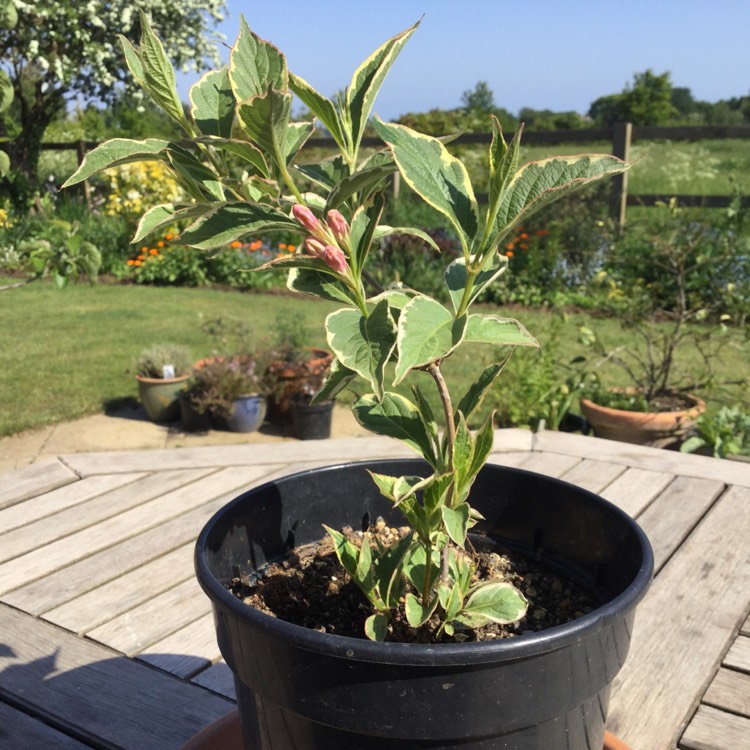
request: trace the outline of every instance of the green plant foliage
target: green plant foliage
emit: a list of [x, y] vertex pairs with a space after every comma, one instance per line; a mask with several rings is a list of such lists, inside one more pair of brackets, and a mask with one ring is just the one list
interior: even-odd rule
[[[190, 372], [193, 362], [192, 356], [189, 348], [183, 345], [171, 344], [156, 344], [142, 351], [137, 361], [136, 368], [137, 374], [144, 377], [153, 378], [179, 377]], [[171, 372], [168, 376], [165, 372]]]
[[[492, 119], [493, 140], [488, 153], [488, 208], [481, 211], [468, 170], [438, 139], [407, 127], [374, 119], [374, 128], [387, 147], [371, 155], [361, 155], [361, 143], [379, 88], [416, 25], [386, 41], [355, 70], [349, 86], [334, 103], [287, 69], [285, 56], [253, 33], [244, 21], [230, 56], [229, 70], [210, 78], [218, 87], [209, 93], [199, 81], [191, 117], [175, 110], [175, 78], [157, 40], [144, 20], [140, 47], [123, 46], [131, 73], [186, 132], [181, 142], [105, 143], [90, 153], [67, 185], [75, 184], [109, 163], [140, 157], [164, 161], [190, 200], [155, 207], [140, 224], [139, 237], [178, 214], [191, 222], [180, 234], [179, 243], [201, 250], [212, 250], [275, 230], [297, 233], [296, 252], [274, 258], [262, 267], [290, 271], [288, 286], [345, 305], [326, 318], [327, 339], [335, 358], [331, 378], [317, 398], [330, 398], [357, 376], [368, 390], [354, 404], [355, 417], [371, 432], [399, 439], [419, 453], [434, 470], [426, 479], [374, 477], [379, 488], [400, 510], [413, 530], [402, 551], [353, 544], [335, 529], [330, 531], [341, 562], [374, 608], [365, 631], [372, 638], [389, 638], [397, 607], [425, 641], [438, 641], [489, 622], [514, 622], [525, 614], [527, 603], [514, 587], [496, 582], [477, 582], [467, 534], [479, 519], [470, 504], [471, 487], [492, 449], [492, 415], [474, 432], [466, 425], [500, 370], [483, 364], [474, 384], [457, 402], [466, 412], [457, 409], [442, 368], [463, 345], [501, 347], [497, 362], [504, 363], [509, 347], [537, 347], [537, 342], [517, 320], [472, 311], [476, 300], [508, 267], [501, 247], [515, 227], [549, 203], [596, 180], [625, 170], [628, 165], [609, 155], [561, 156], [518, 167], [520, 131], [508, 145], [496, 120]], [[382, 239], [393, 234], [416, 236], [434, 249], [438, 247], [422, 229], [382, 224], [387, 181], [396, 168], [412, 191], [443, 216], [459, 240], [460, 252], [445, 263], [443, 299], [450, 299], [450, 307], [419, 289], [388, 285], [372, 292], [368, 264]], [[294, 93], [330, 131], [341, 150], [337, 158], [297, 169], [296, 161], [313, 125], [291, 121], [291, 100]], [[426, 374], [439, 400], [446, 433], [440, 437], [435, 414], [415, 379]], [[229, 108], [252, 149], [240, 150], [215, 134], [226, 133]], [[226, 154], [244, 159], [241, 176], [227, 167]], [[407, 378], [415, 380], [412, 400], [395, 390]]]
[[744, 410], [738, 405], [722, 407], [719, 411], [713, 414], [708, 413], [700, 416], [693, 425], [693, 433], [680, 446], [681, 451], [688, 452], [707, 450], [711, 452], [713, 456], [724, 458], [731, 456], [750, 456], [750, 412]]

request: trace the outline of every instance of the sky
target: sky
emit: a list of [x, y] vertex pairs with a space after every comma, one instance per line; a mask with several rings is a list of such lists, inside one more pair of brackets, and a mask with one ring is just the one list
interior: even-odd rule
[[[651, 68], [657, 75], [669, 70], [673, 86], [689, 87], [695, 98], [712, 102], [750, 93], [750, 2], [746, 0], [525, 0], [348, 0], [286, 0], [227, 0], [227, 19], [217, 28], [231, 45], [238, 34], [240, 14], [244, 15], [252, 30], [281, 49], [287, 57], [290, 69], [328, 97], [348, 84], [356, 67], [386, 40], [422, 18], [421, 24], [397, 59], [382, 89], [374, 111], [388, 121], [408, 112], [422, 112], [435, 108], [450, 109], [461, 106], [462, 93], [485, 80], [494, 94], [495, 104], [515, 114], [523, 107], [585, 113], [598, 96], [621, 92], [635, 74]], [[180, 86], [184, 99], [196, 74], [182, 78]]]

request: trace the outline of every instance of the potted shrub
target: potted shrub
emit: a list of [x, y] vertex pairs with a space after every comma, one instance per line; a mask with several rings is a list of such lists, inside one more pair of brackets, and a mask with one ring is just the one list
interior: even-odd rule
[[[316, 401], [329, 400], [358, 377], [368, 390], [352, 407], [359, 421], [374, 433], [400, 439], [416, 451], [421, 459], [340, 465], [283, 478], [243, 494], [215, 515], [200, 534], [196, 549], [197, 577], [213, 602], [219, 645], [234, 674], [246, 748], [419, 748], [595, 748], [603, 745], [608, 689], [627, 652], [635, 607], [648, 586], [654, 564], [648, 542], [634, 521], [606, 501], [579, 488], [543, 476], [487, 464], [493, 440], [492, 414], [479, 421], [478, 407], [502, 370], [502, 362], [481, 370], [466, 393], [452, 394], [443, 374], [442, 362], [465, 342], [499, 347], [536, 346], [536, 340], [518, 321], [473, 309], [477, 296], [506, 270], [507, 258], [497, 250], [518, 222], [561, 195], [628, 167], [610, 155], [563, 156], [518, 167], [520, 131], [507, 144], [495, 119], [489, 157], [489, 206], [481, 213], [466, 169], [439, 140], [374, 118], [375, 129], [387, 147], [364, 159], [359, 151], [378, 88], [416, 25], [387, 41], [356, 70], [350, 85], [334, 104], [288, 70], [282, 53], [253, 34], [243, 19], [229, 67], [205, 76], [191, 92], [192, 120], [179, 104], [169, 62], [143, 15], [141, 48], [126, 45], [126, 57], [137, 79], [186, 130], [181, 143], [112, 141], [89, 153], [69, 185], [122, 158], [165, 158], [201, 199], [190, 205], [164, 206], [143, 216], [137, 237], [181, 216], [189, 221], [180, 242], [209, 250], [260, 231], [284, 230], [302, 237], [296, 252], [267, 265], [289, 270], [288, 287], [341, 304], [326, 320], [327, 342], [335, 357]], [[371, 291], [365, 268], [380, 239], [397, 230], [433, 242], [422, 230], [381, 225], [387, 181], [398, 170], [415, 193], [443, 213], [459, 237], [462, 255], [448, 264], [444, 276], [448, 305], [403, 286]], [[336, 159], [295, 167], [295, 158], [314, 125], [289, 120], [293, 93], [321, 120], [341, 149]], [[394, 388], [418, 370], [438, 395], [440, 421], [418, 383], [408, 398]], [[224, 151], [244, 157], [245, 182], [223, 171]], [[197, 179], [193, 159], [212, 172], [211, 189]], [[253, 607], [238, 598], [261, 590], [271, 595]], [[234, 117], [247, 140], [231, 140]], [[354, 619], [361, 623], [354, 633], [341, 633]], [[311, 612], [328, 614], [305, 627]], [[299, 604], [291, 623], [284, 607]], [[541, 590], [528, 586], [531, 568]], [[277, 569], [265, 568], [284, 555]], [[315, 186], [301, 190], [302, 178]]]
[[[269, 395], [269, 415], [272, 422], [283, 425], [292, 422], [292, 401], [299, 406], [309, 405], [312, 398], [319, 389], [332, 360], [331, 353], [321, 348], [309, 346], [310, 336], [303, 315], [298, 312], [278, 317], [274, 324], [275, 340], [268, 369], [269, 380], [272, 384]], [[327, 405], [322, 409], [314, 409], [324, 415], [331, 407]]]
[[191, 373], [192, 359], [189, 349], [185, 346], [172, 344], [161, 344], [152, 346], [142, 351], [137, 361], [136, 374], [140, 399], [149, 418], [156, 422], [176, 421], [179, 415], [179, 393], [185, 389]]
[[[592, 381], [581, 400], [581, 410], [597, 436], [659, 447], [667, 447], [682, 441], [696, 418], [706, 410], [705, 402], [696, 394], [709, 385], [717, 385], [711, 368], [727, 339], [726, 334], [733, 310], [731, 274], [736, 272], [732, 249], [726, 247], [707, 220], [687, 214], [672, 199], [648, 224], [631, 227], [615, 245], [611, 274], [600, 274], [599, 282], [608, 284], [612, 313], [616, 315], [628, 337], [628, 343], [613, 350], [608, 348], [594, 331], [583, 329], [583, 338], [601, 358], [593, 368]], [[616, 388], [603, 388], [602, 379], [612, 364], [624, 372], [627, 379]], [[722, 295], [714, 290], [716, 268], [723, 269], [721, 277], [726, 287]], [[686, 355], [693, 359], [688, 366], [677, 358]]]
[[218, 356], [204, 361], [194, 369], [193, 383], [187, 394], [193, 410], [199, 415], [209, 415], [211, 425], [237, 432], [249, 432], [258, 430], [262, 425], [266, 417], [267, 390], [265, 368], [265, 361], [257, 355], [242, 354], [231, 356]]

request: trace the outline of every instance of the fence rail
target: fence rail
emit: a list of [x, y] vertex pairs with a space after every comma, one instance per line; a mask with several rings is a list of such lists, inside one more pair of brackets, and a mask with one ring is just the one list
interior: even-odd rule
[[[625, 160], [629, 158], [631, 144], [638, 140], [695, 141], [709, 139], [741, 139], [750, 138], [750, 126], [634, 126], [629, 123], [621, 123], [612, 127], [547, 131], [524, 131], [523, 145], [543, 144], [584, 143], [607, 141], [611, 144], [611, 154]], [[615, 222], [624, 225], [627, 206], [638, 206], [649, 207], [675, 198], [684, 206], [714, 208], [728, 207], [735, 196], [722, 195], [670, 194], [633, 194], [628, 192], [628, 172], [613, 178], [610, 196], [610, 213]], [[79, 165], [86, 152], [97, 146], [99, 142], [89, 141], [63, 143], [44, 143], [41, 148], [51, 150], [76, 150]], [[451, 145], [489, 144], [492, 136], [487, 133], [465, 133], [453, 140]], [[337, 148], [333, 138], [311, 138], [307, 145], [322, 148]], [[363, 146], [383, 146], [379, 138], [364, 138]], [[742, 197], [742, 207], [750, 207], [750, 197]], [[84, 192], [88, 199], [88, 187], [84, 182]]]

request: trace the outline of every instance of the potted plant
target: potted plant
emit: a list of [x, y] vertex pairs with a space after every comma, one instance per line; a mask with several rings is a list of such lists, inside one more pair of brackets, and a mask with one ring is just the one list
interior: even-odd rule
[[[271, 360], [268, 367], [269, 380], [273, 385], [270, 390], [269, 399], [269, 415], [272, 422], [284, 425], [293, 421], [292, 402], [300, 407], [308, 405], [321, 386], [332, 360], [332, 354], [324, 349], [309, 346], [310, 336], [302, 313], [292, 313], [277, 317], [274, 325], [275, 339]], [[320, 413], [324, 418], [328, 414], [329, 423], [332, 404], [323, 406], [311, 407], [316, 412]]]
[[[610, 273], [600, 273], [599, 282], [607, 285], [612, 309], [628, 337], [628, 343], [615, 349], [608, 348], [594, 331], [583, 329], [583, 340], [592, 346], [601, 360], [593, 367], [592, 383], [581, 402], [581, 410], [599, 436], [664, 448], [680, 443], [707, 406], [698, 394], [708, 386], [739, 384], [727, 382], [717, 384], [712, 367], [727, 342], [728, 325], [739, 317], [740, 307], [734, 298], [734, 279], [741, 261], [731, 240], [733, 232], [699, 215], [687, 214], [673, 198], [668, 204], [662, 204], [648, 223], [632, 225], [615, 243]], [[613, 364], [626, 373], [627, 381], [614, 389], [601, 386], [607, 370]]]
[[743, 461], [750, 461], [750, 414], [738, 404], [731, 406], [724, 406], [715, 413], [711, 414], [702, 414], [695, 422], [687, 438], [680, 447], [682, 452], [695, 452], [706, 455]]
[[189, 403], [198, 415], [209, 415], [211, 425], [237, 432], [250, 432], [258, 430], [265, 420], [267, 406], [265, 364], [263, 358], [257, 355], [240, 354], [231, 356], [218, 356], [205, 361], [195, 368], [192, 384], [188, 392]]
[[[507, 144], [495, 119], [489, 157], [489, 205], [481, 213], [466, 168], [448, 152], [443, 141], [374, 118], [374, 128], [387, 147], [363, 158], [360, 147], [378, 89], [416, 25], [387, 41], [356, 70], [350, 85], [334, 104], [289, 70], [282, 53], [253, 34], [244, 21], [228, 67], [207, 75], [191, 91], [192, 119], [179, 106], [172, 69], [144, 15], [141, 47], [124, 46], [133, 74], [184, 129], [188, 138], [179, 143], [112, 141], [91, 152], [68, 184], [84, 179], [105, 164], [138, 158], [162, 158], [195, 188], [196, 203], [149, 210], [140, 223], [137, 238], [179, 217], [190, 221], [179, 241], [209, 250], [259, 231], [295, 231], [304, 241], [293, 255], [271, 261], [269, 267], [289, 270], [288, 287], [342, 304], [326, 320], [327, 342], [335, 356], [317, 400], [331, 399], [358, 376], [371, 392], [360, 395], [353, 408], [358, 420], [374, 433], [400, 439], [416, 451], [420, 459], [341, 465], [286, 477], [251, 490], [224, 507], [203, 529], [195, 551], [199, 581], [213, 601], [220, 650], [233, 672], [246, 748], [498, 748], [593, 748], [603, 745], [608, 689], [627, 652], [635, 607], [648, 586], [654, 564], [648, 542], [634, 521], [609, 503], [579, 488], [543, 476], [487, 464], [493, 440], [492, 414], [472, 430], [480, 404], [502, 370], [502, 362], [482, 369], [466, 393], [451, 393], [441, 365], [460, 345], [535, 346], [537, 340], [517, 321], [473, 309], [477, 296], [506, 270], [507, 258], [497, 250], [518, 222], [562, 194], [628, 167], [610, 155], [563, 156], [518, 167], [520, 131]], [[449, 306], [404, 286], [369, 290], [365, 268], [382, 238], [396, 231], [433, 241], [420, 230], [381, 225], [386, 185], [396, 170], [417, 194], [445, 215], [460, 239], [462, 253], [444, 271]], [[293, 93], [319, 118], [339, 146], [340, 154], [321, 163], [295, 166], [295, 158], [314, 126], [289, 120]], [[297, 602], [299, 617], [327, 610], [309, 629], [238, 599], [259, 589], [280, 594], [257, 604], [271, 611]], [[416, 370], [425, 375], [436, 392], [443, 429], [422, 388], [415, 384], [410, 398], [394, 389]], [[243, 181], [222, 167], [229, 152], [245, 159]], [[264, 568], [285, 554], [279, 577]], [[247, 140], [231, 139], [234, 117]], [[355, 619], [362, 624], [353, 635], [340, 632]], [[543, 592], [528, 586], [530, 566]]]
[[191, 374], [192, 358], [189, 350], [186, 346], [171, 344], [158, 344], [150, 347], [142, 351], [137, 361], [135, 376], [138, 384], [139, 396], [149, 418], [156, 422], [176, 421], [179, 415], [179, 395], [185, 388]]

